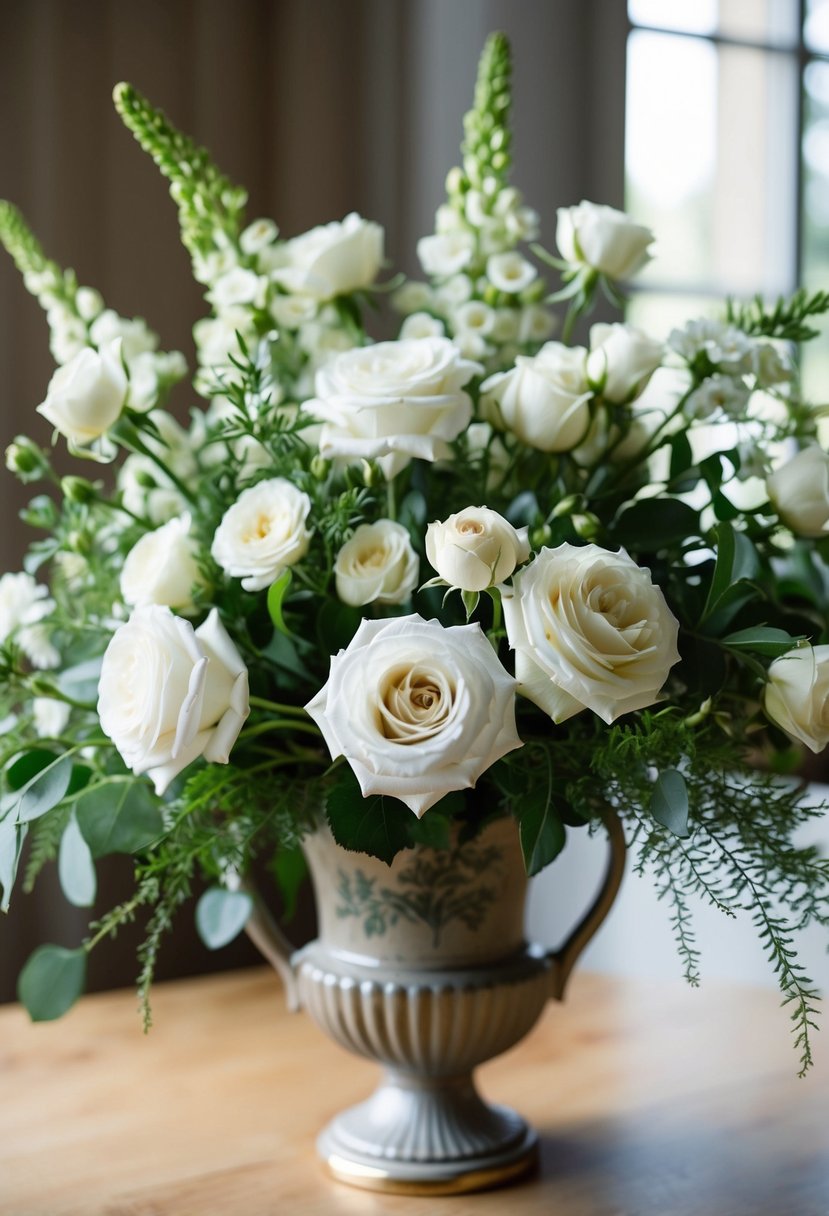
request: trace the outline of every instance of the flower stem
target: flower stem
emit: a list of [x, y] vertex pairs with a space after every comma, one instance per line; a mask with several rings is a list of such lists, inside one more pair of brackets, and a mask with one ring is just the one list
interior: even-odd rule
[[252, 695], [249, 699], [249, 703], [252, 708], [257, 708], [272, 711], [277, 714], [298, 715], [303, 718], [307, 717], [306, 711], [303, 707], [274, 701], [261, 697]]

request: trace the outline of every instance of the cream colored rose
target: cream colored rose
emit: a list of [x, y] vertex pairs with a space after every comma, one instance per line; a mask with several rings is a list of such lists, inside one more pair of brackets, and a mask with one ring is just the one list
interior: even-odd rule
[[634, 274], [650, 260], [649, 247], [655, 238], [651, 230], [634, 222], [624, 213], [610, 207], [582, 201], [578, 206], [558, 209], [556, 240], [562, 259], [575, 266], [586, 266], [615, 279], [627, 278]]
[[372, 602], [380, 604], [401, 604], [409, 598], [417, 583], [419, 570], [419, 560], [412, 546], [409, 534], [405, 527], [388, 519], [383, 519], [371, 524], [360, 525], [338, 553], [334, 567], [337, 595], [343, 602], [353, 606], [361, 606]]
[[86, 346], [54, 373], [48, 385], [46, 399], [37, 409], [69, 442], [71, 447], [84, 450], [100, 439], [119, 418], [127, 398], [128, 379], [121, 363], [121, 342], [117, 339], [98, 351]]
[[376, 344], [343, 352], [318, 370], [315, 383], [317, 397], [305, 402], [302, 410], [324, 423], [319, 440], [320, 452], [325, 458], [342, 457], [351, 460], [376, 459], [388, 479], [396, 475], [413, 457], [431, 461], [450, 457], [449, 441], [454, 440], [472, 419], [472, 402], [462, 387], [482, 368], [478, 365], [462, 358], [456, 346], [446, 338], [428, 337]]
[[592, 394], [586, 379], [586, 351], [580, 347], [570, 348], [556, 342], [547, 342], [534, 358], [519, 356], [511, 370], [493, 375], [482, 384], [483, 408], [488, 419], [495, 425], [512, 432], [527, 445], [546, 452], [569, 451], [580, 443], [587, 433], [590, 423], [589, 403]]
[[212, 557], [229, 576], [242, 578], [242, 587], [248, 591], [258, 591], [272, 584], [284, 570], [299, 561], [307, 552], [312, 533], [305, 525], [311, 509], [310, 498], [283, 477], [260, 482], [241, 493], [237, 501], [225, 513], [214, 536], [211, 549]]
[[285, 249], [288, 259], [287, 265], [272, 272], [271, 277], [289, 293], [309, 296], [322, 301], [372, 285], [383, 262], [384, 233], [380, 225], [366, 220], [352, 212], [344, 220], [317, 227], [287, 242]]
[[587, 373], [590, 384], [605, 400], [613, 404], [626, 404], [638, 397], [646, 387], [652, 375], [661, 364], [664, 348], [662, 343], [652, 339], [642, 331], [629, 324], [594, 324], [590, 331], [590, 351], [587, 362]]
[[815, 753], [822, 751], [829, 743], [829, 645], [810, 646], [805, 645], [793, 649], [773, 661], [769, 668], [764, 697], [764, 709], [769, 718], [793, 739], [802, 743]]
[[198, 630], [167, 608], [155, 605], [136, 609], [128, 621], [116, 630], [104, 654], [99, 684], [98, 710], [102, 731], [110, 738], [127, 766], [136, 774], [148, 773], [158, 795], [163, 793], [175, 776], [200, 756], [213, 763], [226, 763], [249, 711], [247, 669], [214, 610]]
[[816, 445], [811, 445], [796, 454], [767, 478], [766, 485], [769, 497], [781, 519], [796, 535], [811, 538], [819, 538], [829, 533], [829, 455]]
[[509, 578], [517, 567], [529, 558], [528, 528], [517, 530], [502, 516], [487, 507], [470, 507], [448, 517], [446, 521], [429, 523], [426, 534], [425, 544], [428, 560], [446, 582], [465, 591], [480, 592]]
[[555, 549], [543, 549], [533, 563], [515, 576], [511, 591], [505, 591], [503, 602], [504, 618], [510, 645], [515, 651], [519, 691], [559, 723], [588, 707], [608, 724], [625, 713], [656, 703], [671, 666], [678, 661], [677, 641], [678, 625], [659, 588], [653, 585], [648, 571], [639, 567], [624, 551], [613, 553], [591, 544], [579, 548], [566, 543]]
[[521, 745], [514, 722], [514, 680], [504, 670], [478, 625], [447, 627], [415, 615], [385, 620], [364, 620], [348, 648], [332, 658], [329, 681], [305, 708], [320, 728], [333, 758], [343, 755], [353, 769], [364, 795], [392, 795], [402, 801], [419, 817], [449, 791], [473, 787], [483, 772], [502, 756]]
[[120, 576], [121, 596], [126, 604], [135, 607], [153, 604], [165, 605], [184, 613], [193, 611], [192, 593], [195, 586], [204, 582], [196, 559], [198, 551], [196, 543], [190, 534], [190, 515], [183, 515], [146, 534], [135, 544], [126, 557]]

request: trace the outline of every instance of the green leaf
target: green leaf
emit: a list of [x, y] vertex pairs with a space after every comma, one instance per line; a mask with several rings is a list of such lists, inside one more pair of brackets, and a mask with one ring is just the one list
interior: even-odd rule
[[5, 770], [5, 780], [11, 790], [18, 791], [40, 772], [56, 760], [56, 754], [52, 751], [41, 748], [33, 748], [19, 757]]
[[650, 809], [655, 820], [679, 838], [687, 838], [689, 834], [688, 825], [689, 806], [687, 785], [683, 776], [677, 769], [666, 769], [658, 775], [651, 794]]
[[68, 901], [76, 907], [90, 907], [94, 904], [97, 887], [95, 867], [89, 847], [80, 830], [75, 813], [73, 813], [62, 835], [58, 858], [58, 871], [61, 888]]
[[359, 610], [334, 599], [326, 599], [318, 613], [317, 622], [318, 636], [324, 653], [334, 655], [348, 646], [358, 629], [362, 619]]
[[195, 916], [196, 925], [200, 938], [210, 950], [219, 949], [233, 940], [243, 931], [253, 909], [253, 901], [250, 895], [241, 891], [231, 891], [218, 887], [212, 887], [203, 893], [197, 904]]
[[71, 779], [73, 766], [70, 756], [52, 756], [52, 761], [32, 777], [13, 795], [7, 795], [2, 803], [20, 823], [32, 821], [45, 814], [60, 802], [66, 794]]
[[734, 585], [743, 580], [747, 580], [755, 576], [759, 567], [759, 560], [753, 544], [743, 533], [738, 532], [727, 522], [721, 522], [716, 530], [716, 561], [711, 585], [702, 616], [703, 621], [710, 616], [727, 595], [732, 596]]
[[283, 903], [282, 919], [289, 923], [295, 915], [298, 895], [308, 872], [304, 854], [299, 846], [292, 848], [280, 848], [275, 857], [273, 869], [279, 888]]
[[428, 507], [424, 494], [418, 490], [411, 490], [403, 499], [398, 512], [398, 521], [405, 526], [420, 531], [426, 522]]
[[566, 839], [566, 830], [555, 809], [547, 787], [535, 789], [524, 795], [514, 808], [519, 820], [519, 836], [527, 875], [532, 876], [538, 873], [554, 860], [563, 849]]
[[727, 636], [722, 639], [722, 644], [735, 649], [747, 649], [772, 658], [777, 657], [796, 647], [797, 643], [802, 639], [793, 637], [782, 629], [765, 626], [756, 626], [740, 630]]
[[461, 595], [462, 600], [466, 614], [467, 623], [477, 608], [480, 598], [479, 592], [473, 592], [462, 590]]
[[350, 768], [344, 768], [339, 782], [330, 790], [326, 803], [326, 815], [335, 839], [342, 847], [374, 856], [390, 864], [398, 852], [412, 845], [411, 822], [415, 817], [406, 805], [397, 799], [380, 795], [364, 797]]
[[298, 651], [294, 638], [275, 629], [272, 639], [261, 652], [262, 657], [266, 659], [284, 671], [304, 681], [315, 683], [315, 678], [303, 661]]
[[676, 499], [653, 497], [637, 501], [620, 515], [613, 529], [614, 539], [623, 546], [630, 546], [650, 553], [700, 534], [699, 513], [687, 504]]
[[53, 945], [42, 945], [30, 956], [19, 977], [17, 993], [20, 1001], [24, 1005], [33, 1021], [47, 1021], [59, 1018], [73, 1005], [83, 991], [86, 979], [86, 951], [82, 948], [72, 950]]
[[671, 446], [670, 469], [669, 476], [671, 481], [675, 480], [688, 470], [693, 464], [693, 455], [690, 443], [686, 431], [682, 430], [672, 437]]
[[56, 686], [62, 693], [76, 701], [94, 703], [97, 699], [102, 660], [100, 656], [80, 663], [61, 672], [56, 679]]
[[163, 822], [160, 812], [147, 785], [130, 777], [99, 784], [84, 792], [77, 801], [76, 811], [79, 828], [94, 857], [115, 853], [136, 853], [145, 848], [163, 833]]
[[283, 605], [284, 599], [292, 580], [292, 573], [290, 569], [286, 569], [276, 581], [270, 586], [267, 596], [267, 607], [272, 621], [276, 629], [286, 635], [290, 633], [283, 616]]
[[7, 912], [9, 908], [12, 890], [15, 882], [23, 845], [28, 830], [26, 826], [17, 824], [13, 816], [9, 815], [0, 820], [0, 888], [2, 888], [2, 902], [0, 902], [0, 911]]

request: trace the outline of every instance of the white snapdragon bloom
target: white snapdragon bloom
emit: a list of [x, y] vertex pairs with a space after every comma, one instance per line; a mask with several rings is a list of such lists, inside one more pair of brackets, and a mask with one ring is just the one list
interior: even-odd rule
[[530, 555], [527, 527], [517, 530], [501, 515], [486, 507], [469, 507], [442, 520], [429, 523], [425, 540], [426, 554], [431, 565], [449, 585], [470, 592], [480, 592], [504, 582]]
[[440, 278], [448, 278], [465, 269], [472, 260], [475, 249], [475, 239], [472, 233], [462, 229], [421, 238], [417, 244], [417, 254], [424, 272], [428, 275]]
[[531, 305], [521, 309], [520, 320], [520, 326], [518, 338], [520, 343], [539, 343], [547, 341], [555, 331], [557, 320], [552, 312], [539, 305]]
[[493, 329], [496, 318], [494, 310], [488, 305], [478, 300], [471, 300], [455, 310], [452, 314], [451, 320], [454, 328], [456, 339], [466, 334], [477, 334], [484, 338], [490, 335]]
[[624, 213], [610, 207], [582, 201], [578, 206], [558, 209], [556, 240], [562, 258], [575, 267], [585, 266], [615, 279], [629, 278], [650, 260], [649, 248], [655, 238], [651, 230], [634, 222]]
[[727, 375], [716, 373], [704, 379], [689, 397], [685, 405], [687, 416], [693, 419], [707, 419], [719, 411], [732, 418], [739, 418], [744, 415], [751, 393], [741, 379]]
[[126, 556], [120, 577], [121, 596], [126, 604], [137, 607], [153, 604], [165, 605], [186, 614], [194, 610], [192, 595], [193, 588], [204, 582], [197, 560], [198, 548], [190, 533], [191, 521], [188, 514], [170, 520], [160, 528], [141, 537]]
[[342, 457], [350, 460], [376, 459], [389, 480], [414, 458], [432, 461], [450, 457], [449, 442], [457, 437], [472, 419], [472, 402], [462, 387], [482, 368], [462, 358], [457, 347], [447, 339], [437, 337], [383, 343], [351, 350], [336, 356], [316, 373], [316, 397], [303, 403], [302, 410], [324, 423], [320, 437], [320, 453], [326, 457]]
[[442, 321], [428, 313], [418, 312], [407, 316], [401, 327], [399, 336], [401, 340], [409, 340], [445, 336], [445, 327]]
[[259, 275], [254, 271], [236, 265], [216, 280], [208, 294], [209, 299], [216, 311], [220, 313], [246, 305], [260, 308], [264, 306], [268, 283], [267, 278]]
[[245, 228], [239, 238], [240, 247], [245, 254], [251, 255], [256, 254], [270, 245], [275, 241], [278, 235], [278, 227], [272, 219], [262, 218], [254, 221]]
[[198, 630], [163, 606], [137, 608], [126, 623], [117, 628], [104, 654], [99, 684], [98, 711], [102, 731], [110, 738], [126, 764], [135, 774], [148, 773], [158, 795], [163, 794], [175, 776], [200, 756], [213, 763], [226, 763], [249, 711], [248, 671], [214, 609]]
[[654, 371], [660, 366], [664, 352], [663, 343], [652, 339], [641, 330], [626, 324], [594, 324], [590, 331], [590, 352], [587, 362], [587, 376], [592, 387], [612, 404], [627, 404], [641, 394]]
[[519, 356], [513, 369], [489, 377], [481, 386], [485, 413], [493, 424], [512, 432], [523, 442], [542, 451], [553, 452], [571, 450], [586, 436], [590, 419], [588, 404], [592, 394], [586, 379], [586, 351], [579, 347], [572, 348], [552, 342], [546, 344], [534, 358]]
[[311, 509], [311, 500], [284, 477], [259, 482], [242, 493], [237, 500], [225, 513], [214, 536], [211, 551], [216, 562], [229, 576], [241, 578], [243, 588], [248, 591], [259, 591], [273, 583], [286, 568], [296, 564], [307, 552], [312, 533], [305, 525]]
[[343, 754], [356, 775], [364, 795], [381, 794], [399, 798], [419, 817], [451, 790], [471, 788], [497, 759], [521, 745], [514, 719], [514, 680], [508, 675], [477, 624], [447, 628], [416, 615], [386, 620], [364, 620], [348, 647], [332, 658], [329, 681], [305, 708], [320, 727], [333, 759]]
[[804, 645], [790, 650], [770, 664], [764, 696], [765, 713], [794, 740], [802, 743], [814, 753], [820, 753], [829, 743], [829, 645], [814, 646]]
[[44, 739], [53, 739], [59, 737], [63, 732], [68, 722], [70, 714], [70, 707], [67, 703], [51, 697], [35, 697], [32, 701], [33, 720], [35, 731], [38, 737]]
[[434, 298], [436, 305], [445, 310], [452, 311], [470, 300], [473, 293], [473, 283], [467, 274], [456, 274], [441, 283], [434, 293]]
[[425, 310], [431, 307], [433, 299], [433, 292], [431, 287], [426, 283], [414, 280], [408, 280], [400, 287], [394, 291], [391, 297], [391, 303], [397, 312], [404, 314]]
[[50, 352], [57, 363], [61, 365], [66, 364], [88, 346], [88, 341], [86, 325], [81, 319], [72, 315], [67, 308], [52, 307], [46, 316], [50, 326]]
[[352, 212], [344, 220], [317, 227], [287, 242], [284, 248], [287, 254], [287, 266], [271, 271], [271, 278], [289, 293], [309, 296], [323, 302], [356, 290], [371, 287], [383, 263], [384, 233], [381, 226]]
[[78, 313], [85, 322], [92, 322], [104, 309], [104, 300], [100, 293], [95, 289], [87, 287], [79, 287], [75, 296], [75, 305]]
[[517, 294], [525, 290], [537, 277], [538, 271], [530, 262], [517, 252], [505, 252], [490, 257], [486, 264], [486, 275], [493, 286], [504, 293]]
[[767, 478], [766, 485], [769, 497], [781, 519], [795, 535], [811, 538], [819, 538], [829, 534], [829, 456], [815, 443], [798, 452]]
[[755, 342], [751, 349], [750, 356], [751, 371], [755, 376], [759, 388], [768, 388], [790, 382], [793, 376], [793, 370], [788, 353], [769, 342]]
[[28, 573], [5, 573], [0, 579], [0, 643], [12, 639], [18, 644], [31, 663], [38, 668], [54, 668], [60, 663], [60, 656], [50, 639], [50, 632], [46, 620], [54, 610], [55, 604], [48, 594], [48, 589], [39, 583]]
[[313, 320], [317, 313], [318, 303], [312, 297], [295, 295], [276, 295], [270, 303], [269, 310], [271, 315], [280, 327], [292, 331]]
[[97, 351], [85, 346], [71, 361], [56, 370], [49, 383], [45, 400], [37, 409], [69, 442], [70, 447], [92, 453], [95, 444], [100, 456], [111, 455], [98, 443], [120, 416], [127, 398], [128, 381], [121, 362], [121, 339], [117, 340]]
[[241, 333], [245, 341], [254, 339], [249, 311], [241, 306], [224, 310], [217, 318], [203, 318], [194, 324], [193, 333], [201, 364], [211, 368], [220, 368], [229, 365], [229, 355], [238, 356], [240, 352], [237, 333]]
[[138, 355], [156, 350], [159, 338], [152, 332], [141, 318], [125, 319], [111, 309], [106, 309], [97, 316], [90, 326], [90, 337], [99, 350], [121, 339], [121, 354], [128, 367]]
[[521, 320], [521, 311], [515, 307], [496, 308], [491, 334], [493, 341], [500, 343], [515, 343], [519, 341], [519, 336]]
[[704, 356], [714, 367], [733, 374], [751, 371], [753, 345], [752, 340], [736, 327], [711, 318], [699, 318], [689, 322], [680, 330], [672, 330], [668, 338], [668, 346], [690, 364], [694, 363], [700, 356]]
[[369, 603], [388, 604], [401, 604], [408, 600], [417, 584], [420, 563], [406, 527], [387, 519], [381, 519], [374, 523], [360, 525], [338, 553], [334, 567], [335, 582], [339, 599], [352, 606], [361, 606]]
[[204, 255], [198, 254], [193, 257], [193, 275], [197, 282], [209, 286], [214, 283], [230, 270], [237, 265], [237, 255], [235, 250], [230, 247], [214, 250]]
[[662, 591], [651, 582], [649, 571], [639, 567], [624, 551], [612, 553], [592, 544], [578, 547], [565, 543], [554, 549], [543, 549], [531, 565], [518, 572], [503, 599], [504, 618], [510, 645], [515, 651], [519, 691], [550, 715], [555, 722], [561, 722], [588, 707], [608, 724], [623, 714], [655, 704], [672, 665], [680, 659], [677, 649], [678, 623], [668, 607]]

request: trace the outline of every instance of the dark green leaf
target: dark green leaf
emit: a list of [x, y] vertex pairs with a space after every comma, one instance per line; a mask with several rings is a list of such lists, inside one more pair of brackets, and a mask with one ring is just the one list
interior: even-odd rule
[[159, 810], [147, 785], [131, 777], [94, 786], [83, 793], [77, 801], [76, 812], [80, 830], [95, 858], [114, 853], [135, 853], [145, 848], [163, 833], [163, 822]]
[[241, 891], [231, 891], [218, 887], [212, 887], [203, 893], [197, 904], [195, 918], [197, 930], [202, 941], [211, 950], [219, 949], [233, 940], [241, 933], [251, 914], [253, 903], [251, 896]]
[[56, 753], [42, 748], [34, 748], [18, 757], [5, 771], [5, 779], [10, 789], [18, 791], [36, 775], [57, 759]]
[[624, 511], [617, 520], [613, 529], [614, 538], [619, 544], [648, 552], [653, 552], [700, 534], [699, 513], [687, 504], [676, 499], [654, 497], [638, 501]]
[[531, 491], [523, 491], [510, 503], [505, 512], [505, 516], [514, 527], [531, 525], [540, 514], [539, 504], [535, 494]]
[[515, 812], [519, 821], [519, 835], [527, 875], [532, 876], [538, 873], [554, 860], [564, 847], [566, 836], [565, 828], [556, 812], [546, 787], [535, 789], [524, 795], [516, 805]]
[[0, 820], [0, 888], [2, 888], [2, 902], [0, 902], [0, 911], [8, 912], [12, 891], [16, 877], [23, 845], [27, 831], [26, 825], [18, 825], [11, 814]]
[[362, 618], [359, 610], [334, 599], [326, 599], [319, 612], [317, 620], [318, 635], [323, 651], [330, 655], [334, 655], [349, 645], [361, 623]]
[[303, 851], [299, 846], [294, 848], [279, 848], [274, 861], [274, 872], [282, 899], [282, 919], [287, 922], [291, 921], [295, 915], [298, 895], [307, 874], [307, 865]]
[[693, 456], [691, 446], [686, 431], [681, 430], [671, 440], [670, 476], [671, 482], [688, 470], [693, 465]]
[[58, 871], [61, 888], [68, 901], [76, 907], [91, 907], [95, 900], [97, 886], [95, 869], [90, 850], [80, 830], [75, 814], [73, 813], [62, 835], [58, 857]]
[[380, 795], [363, 797], [356, 779], [350, 769], [346, 768], [335, 787], [329, 793], [326, 804], [326, 815], [335, 839], [342, 847], [374, 856], [390, 864], [398, 852], [412, 845], [411, 833], [413, 814], [406, 805], [397, 799]]
[[261, 653], [263, 657], [284, 671], [289, 673], [304, 681], [314, 683], [314, 677], [304, 663], [298, 652], [295, 641], [292, 637], [275, 630], [271, 640]]
[[61, 1017], [75, 1002], [84, 990], [86, 976], [86, 951], [81, 948], [73, 950], [53, 945], [42, 945], [30, 956], [21, 973], [18, 982], [18, 996], [33, 1021], [48, 1021]]
[[759, 567], [759, 559], [752, 543], [743, 533], [738, 532], [727, 522], [721, 522], [716, 531], [716, 561], [710, 589], [703, 612], [703, 619], [709, 617], [727, 594], [733, 594], [734, 583], [755, 577]]
[[682, 774], [677, 769], [665, 769], [657, 778], [651, 795], [650, 810], [655, 820], [678, 837], [685, 838], [689, 835], [688, 826], [688, 813], [689, 809], [687, 785]]
[[52, 762], [33, 777], [17, 792], [16, 802], [10, 813], [16, 816], [18, 822], [27, 822], [37, 819], [58, 804], [66, 794], [71, 778], [73, 765], [70, 756], [55, 757]]
[[403, 498], [398, 514], [398, 519], [404, 526], [422, 529], [426, 521], [428, 508], [426, 499], [423, 493], [418, 490], [412, 490]]
[[272, 621], [276, 629], [285, 635], [290, 633], [283, 616], [283, 601], [292, 580], [292, 574], [290, 569], [286, 569], [276, 581], [270, 586], [267, 596], [267, 607]]
[[743, 629], [729, 635], [722, 639], [723, 645], [739, 649], [747, 649], [769, 657], [777, 657], [794, 648], [799, 640], [793, 637], [784, 630], [766, 626], [757, 626]]

